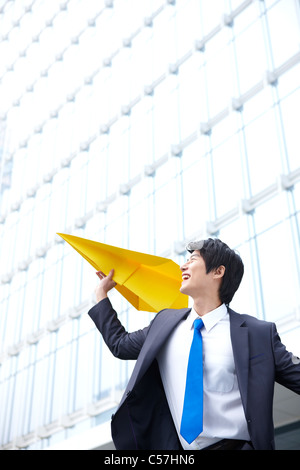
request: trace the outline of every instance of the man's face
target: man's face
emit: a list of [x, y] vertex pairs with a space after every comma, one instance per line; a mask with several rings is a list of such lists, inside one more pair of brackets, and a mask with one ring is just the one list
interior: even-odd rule
[[180, 268], [182, 272], [182, 282], [180, 290], [181, 293], [188, 295], [195, 299], [195, 298], [200, 296], [209, 294], [213, 286], [215, 286], [214, 277], [214, 272], [206, 273], [206, 267], [205, 262], [201, 255], [199, 250], [195, 250], [191, 255], [187, 262], [183, 264]]

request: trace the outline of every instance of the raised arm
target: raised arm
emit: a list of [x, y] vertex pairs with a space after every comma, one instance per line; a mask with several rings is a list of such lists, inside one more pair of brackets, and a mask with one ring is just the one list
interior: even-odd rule
[[88, 313], [91, 318], [102, 335], [105, 342], [113, 355], [121, 359], [137, 359], [137, 358], [142, 347], [149, 327], [130, 333], [127, 332], [119, 320], [116, 312], [113, 308], [107, 294], [116, 284], [113, 280], [113, 271], [112, 269], [107, 277], [101, 272], [97, 272], [100, 282], [96, 290], [97, 303]]

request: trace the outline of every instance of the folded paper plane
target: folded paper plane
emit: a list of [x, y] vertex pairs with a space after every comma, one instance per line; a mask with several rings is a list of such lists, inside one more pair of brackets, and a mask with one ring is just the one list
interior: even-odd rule
[[182, 282], [180, 267], [173, 261], [166, 258], [133, 251], [74, 236], [60, 233], [57, 234], [68, 243], [85, 259], [98, 271], [102, 271], [106, 275], [114, 268], [114, 274], [113, 279], [117, 284], [115, 288], [138, 310], [157, 312], [165, 308], [184, 308], [188, 306], [188, 297], [179, 291]]

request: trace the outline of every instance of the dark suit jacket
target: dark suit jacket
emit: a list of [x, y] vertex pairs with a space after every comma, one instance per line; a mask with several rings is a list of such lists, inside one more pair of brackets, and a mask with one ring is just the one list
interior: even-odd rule
[[[156, 358], [160, 349], [178, 323], [189, 315], [190, 309], [163, 310], [156, 315], [148, 327], [131, 333], [127, 332], [119, 321], [109, 299], [104, 299], [92, 308], [89, 313], [112, 353], [120, 359], [132, 359], [137, 360], [132, 374], [120, 404], [112, 420], [112, 436], [116, 449], [177, 450], [181, 447], [172, 419], [162, 384]], [[230, 319], [230, 327], [233, 352], [238, 382], [251, 441], [255, 449], [267, 450], [274, 449], [274, 430], [272, 414], [274, 385], [275, 381], [300, 394], [300, 360], [288, 352], [280, 340], [274, 323], [262, 321], [248, 315], [241, 315], [228, 308]]]

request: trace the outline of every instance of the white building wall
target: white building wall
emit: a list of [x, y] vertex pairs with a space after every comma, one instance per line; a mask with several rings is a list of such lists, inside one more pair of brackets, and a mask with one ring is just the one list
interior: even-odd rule
[[[299, 260], [300, 162], [299, 158], [300, 62], [299, 0], [86, 0], [1, 0], [0, 5], [0, 400], [0, 449], [42, 449], [77, 445], [90, 440], [98, 447], [110, 445], [109, 422], [134, 364], [114, 360], [86, 314], [94, 302], [95, 274], [86, 262], [56, 236], [57, 232], [69, 233], [134, 250], [170, 257], [180, 264], [185, 258], [185, 242], [197, 237], [218, 236], [241, 253], [246, 268], [244, 280], [232, 306], [236, 310], [275, 322], [288, 348], [299, 355]], [[112, 301], [126, 327], [132, 330], [147, 324], [153, 315], [136, 311], [114, 292]], [[282, 424], [294, 419], [293, 411], [286, 412], [280, 407], [277, 417]]]

